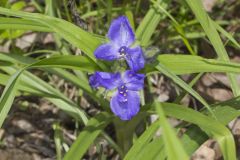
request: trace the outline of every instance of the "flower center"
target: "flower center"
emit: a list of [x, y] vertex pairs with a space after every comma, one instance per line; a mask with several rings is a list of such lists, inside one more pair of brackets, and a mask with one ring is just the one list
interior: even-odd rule
[[126, 46], [122, 46], [122, 48], [121, 46], [118, 52], [121, 54], [119, 55], [123, 57], [127, 55], [126, 54], [127, 47]]
[[120, 94], [125, 98], [124, 101], [124, 102], [128, 101], [127, 96], [128, 89], [127, 88], [125, 85], [121, 85], [118, 89], [119, 94]]

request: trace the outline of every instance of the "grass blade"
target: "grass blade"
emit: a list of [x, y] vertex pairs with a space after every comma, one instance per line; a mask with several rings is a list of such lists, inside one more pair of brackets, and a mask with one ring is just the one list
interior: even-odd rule
[[[61, 63], [51, 62], [51, 65], [47, 66], [44, 65], [48, 59], [41, 60], [43, 61], [39, 63], [39, 67], [44, 69], [44, 71], [49, 72], [53, 74], [55, 74], [69, 82], [73, 83], [75, 85], [81, 89], [86, 93], [94, 100], [100, 104], [107, 110], [109, 110], [109, 106], [108, 108], [109, 103], [104, 99], [100, 96], [96, 94], [96, 91], [93, 91], [88, 82], [89, 81], [86, 82], [81, 79], [81, 80], [73, 74], [68, 71], [64, 70], [60, 68], [71, 68], [80, 70], [84, 70], [84, 65], [82, 66], [81, 64], [82, 62], [81, 58], [85, 59], [87, 61], [91, 62], [91, 60], [86, 58], [87, 57], [80, 56], [76, 57], [75, 55], [70, 58], [72, 56], [67, 56], [70, 60], [71, 58], [75, 64], [73, 64], [70, 62], [66, 63], [65, 60], [60, 60], [64, 62], [61, 62]], [[36, 60], [31, 58], [22, 56], [17, 54], [8, 54], [0, 53], [0, 57], [5, 61], [14, 64], [28, 65], [32, 64], [37, 61]], [[97, 66], [93, 64], [89, 64], [90, 66], [86, 67], [90, 69], [89, 72], [95, 68], [96, 66], [98, 71]], [[59, 68], [54, 68], [54, 69], [48, 67], [59, 67], [61, 67]], [[62, 63], [66, 65], [62, 66], [61, 65]], [[53, 58], [54, 60], [54, 57], [50, 57], [50, 59]], [[76, 62], [76, 59], [80, 60]], [[58, 57], [60, 56], [55, 56]], [[81, 66], [83, 67], [78, 67]]]
[[171, 103], [162, 103], [162, 105], [163, 109], [166, 114], [166, 115], [180, 119], [191, 123], [195, 124], [200, 127], [207, 133], [209, 133], [217, 140], [219, 144], [224, 157], [224, 159], [235, 160], [236, 160], [236, 151], [235, 146], [234, 139], [231, 133], [224, 125], [210, 117], [206, 116], [199, 112], [193, 110], [189, 108], [179, 105]]
[[161, 136], [160, 138], [159, 138], [155, 139], [151, 142], [146, 145], [145, 146], [141, 153], [139, 153], [138, 157], [137, 155], [138, 160], [147, 160], [145, 159], [154, 160], [164, 160], [166, 159], [166, 155], [164, 146], [164, 142]]
[[107, 125], [111, 121], [113, 120], [113, 117], [106, 112], [101, 112], [96, 116], [89, 120], [89, 121], [87, 125], [84, 129], [79, 135], [73, 144], [70, 149], [64, 157], [64, 160], [77, 160], [82, 159], [82, 157], [89, 147], [101, 132]]
[[47, 26], [60, 36], [67, 40], [68, 41], [75, 46], [79, 48], [90, 58], [98, 65], [102, 68], [107, 68], [101, 63], [97, 63], [97, 62], [93, 54], [94, 50], [103, 42], [106, 40], [105, 39], [101, 39], [101, 40], [93, 35], [93, 34], [89, 33], [78, 27], [69, 22], [65, 21], [65, 20], [40, 14], [36, 13], [30, 13], [18, 11], [14, 11], [4, 8], [0, 7], [0, 14], [19, 17], [25, 19], [34, 21], [39, 23], [40, 24]]
[[[35, 93], [39, 93], [42, 95], [48, 96], [46, 97], [49, 98], [54, 98], [50, 100], [52, 102], [58, 106], [61, 109], [65, 111], [75, 118], [76, 120], [81, 121], [85, 124], [87, 123], [88, 119], [86, 116], [86, 114], [80, 108], [79, 110], [79, 106], [70, 100], [64, 95], [59, 91], [55, 89], [51, 86], [34, 75], [29, 72], [25, 71], [21, 76], [21, 81], [19, 82], [25, 86], [25, 89], [32, 91]], [[9, 74], [13, 74], [18, 69], [7, 67], [1, 69], [3, 70]]]
[[[157, 60], [172, 72], [179, 75], [183, 74], [187, 74], [205, 72], [215, 72], [234, 73], [239, 73], [240, 71], [240, 64], [238, 63], [228, 62], [220, 60], [210, 59], [206, 59], [199, 56], [185, 55], [178, 55], [164, 54], [159, 56], [158, 56]], [[150, 73], [155, 71], [156, 70], [152, 67], [155, 65], [156, 66], [159, 64], [156, 64], [148, 66], [145, 70], [145, 73]]]
[[15, 96], [18, 79], [21, 74], [24, 70], [25, 69], [21, 69], [11, 76], [8, 82], [5, 87], [0, 99], [0, 128], [1, 128], [4, 121], [7, 116], [8, 113], [11, 107]]
[[22, 19], [18, 18], [10, 18], [0, 17], [0, 29], [2, 30], [9, 29], [26, 30], [38, 31], [45, 32], [54, 32], [51, 28], [47, 27], [44, 25], [43, 25], [31, 20]]
[[[229, 61], [229, 58], [226, 49], [225, 49], [220, 37], [218, 33], [214, 23], [213, 22], [209, 17], [204, 9], [203, 5], [201, 0], [186, 0], [186, 1], [194, 13], [197, 19], [200, 23], [202, 27], [210, 41], [214, 48], [219, 58], [223, 60], [224, 61]], [[240, 92], [239, 87], [237, 83], [236, 76], [233, 74], [228, 74], [229, 79], [231, 83], [231, 87], [234, 95], [236, 96], [240, 94]]]
[[167, 16], [172, 22], [172, 23], [176, 30], [179, 34], [182, 40], [189, 51], [192, 55], [196, 55], [196, 54], [192, 48], [187, 38], [186, 39], [186, 35], [183, 28], [175, 19], [168, 11], [159, 4], [157, 3], [153, 0], [151, 0], [152, 4], [153, 2], [154, 4], [159, 11]]
[[181, 143], [177, 137], [176, 134], [169, 124], [166, 118], [165, 119], [165, 114], [163, 109], [162, 108], [161, 103], [155, 103], [156, 112], [158, 113], [159, 117], [159, 123], [163, 130], [163, 131], [162, 135], [165, 147], [165, 150], [167, 154], [168, 159], [173, 160], [185, 160], [189, 159], [189, 158], [184, 149]]
[[54, 134], [54, 139], [56, 150], [57, 160], [61, 160], [62, 158], [62, 143], [61, 145], [62, 141], [62, 132], [61, 127], [59, 123], [60, 122], [57, 122], [53, 124]]
[[156, 122], [152, 124], [151, 125], [138, 139], [131, 148], [128, 152], [127, 154], [124, 158], [124, 160], [131, 160], [136, 159], [137, 156], [141, 153], [144, 148], [152, 138], [159, 127], [158, 121], [156, 124]]
[[41, 60], [30, 65], [28, 68], [38, 68], [42, 67], [46, 68], [51, 67], [57, 67], [71, 69], [76, 69], [84, 71], [93, 72], [100, 69], [93, 61], [86, 57], [80, 56], [64, 55], [66, 56], [61, 55], [63, 56], [55, 56]]
[[217, 30], [230, 40], [236, 47], [240, 48], [240, 44], [233, 38], [233, 36], [226, 31], [217, 23], [213, 21], [212, 20], [212, 24], [213, 22]]
[[[162, 15], [156, 10], [154, 4], [153, 6], [149, 6], [151, 7], [138, 27], [136, 31], [136, 36], [137, 38], [140, 42], [142, 46], [147, 46], [149, 43], [150, 39], [154, 32], [157, 26], [161, 20], [165, 18], [166, 17]], [[167, 8], [169, 0], [157, 0], [156, 4], [161, 4], [163, 8]]]
[[166, 76], [170, 78], [171, 79], [182, 88], [187, 91], [187, 92], [193, 96], [198, 100], [206, 107], [213, 117], [215, 117], [215, 116], [212, 110], [206, 101], [195, 91], [187, 84], [177, 76], [174, 74], [167, 68], [163, 65], [159, 63], [156, 67], [157, 71], [158, 70]]

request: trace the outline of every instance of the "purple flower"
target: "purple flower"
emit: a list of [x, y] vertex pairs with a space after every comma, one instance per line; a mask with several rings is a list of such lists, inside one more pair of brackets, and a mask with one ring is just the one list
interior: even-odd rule
[[118, 73], [96, 72], [89, 78], [89, 82], [90, 84], [93, 88], [102, 87], [106, 88], [108, 90], [112, 90], [117, 88], [117, 90], [114, 94], [114, 95], [111, 99], [111, 101], [110, 106], [113, 113], [121, 119], [124, 120], [129, 120], [139, 112], [140, 106], [140, 99], [138, 91], [142, 89], [143, 89], [144, 83], [144, 77], [146, 77], [142, 74], [138, 74], [133, 71], [129, 70], [128, 70], [121, 75], [118, 71]]
[[144, 66], [145, 61], [143, 56], [143, 52], [140, 46], [131, 47], [131, 46], [135, 40], [135, 36], [127, 18], [124, 16], [122, 16], [112, 21], [111, 25], [108, 32], [107, 37], [109, 38], [110, 42], [107, 43], [99, 46], [95, 51], [94, 53], [96, 58], [109, 61], [115, 60], [124, 59], [126, 60], [131, 70], [135, 71], [135, 72], [143, 68]]

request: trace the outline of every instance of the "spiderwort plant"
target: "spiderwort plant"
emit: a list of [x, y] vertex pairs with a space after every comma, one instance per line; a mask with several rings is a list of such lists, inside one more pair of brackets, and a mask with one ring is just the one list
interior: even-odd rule
[[136, 73], [136, 72], [144, 67], [145, 62], [142, 50], [140, 46], [132, 46], [135, 40], [135, 36], [127, 18], [124, 15], [112, 21], [107, 36], [109, 38], [110, 42], [101, 45], [96, 49], [94, 53], [96, 58], [98, 59], [110, 61], [117, 60], [125, 59], [130, 69], [122, 73], [118, 72], [114, 73], [100, 72], [95, 72], [89, 79], [90, 85], [94, 88], [102, 87], [108, 90], [112, 90], [117, 89], [114, 95], [111, 99], [110, 105], [112, 112], [122, 120], [129, 120], [139, 112], [140, 106], [140, 99], [138, 91], [143, 89], [144, 83], [144, 75]]

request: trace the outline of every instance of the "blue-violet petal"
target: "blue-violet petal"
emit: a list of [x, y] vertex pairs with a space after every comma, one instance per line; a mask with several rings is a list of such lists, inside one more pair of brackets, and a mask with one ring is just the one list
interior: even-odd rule
[[124, 74], [123, 79], [123, 81], [125, 85], [128, 90], [137, 91], [143, 89], [144, 85], [144, 80], [145, 76], [144, 74], [140, 74], [136, 73], [135, 72], [131, 70], [127, 70]]
[[115, 60], [120, 58], [120, 54], [118, 53], [118, 49], [116, 45], [112, 43], [108, 43], [106, 44], [100, 45], [94, 52], [95, 57], [98, 59], [110, 61]]
[[138, 46], [134, 48], [129, 48], [127, 52], [126, 60], [131, 70], [135, 71], [136, 72], [141, 69], [144, 68], [145, 60], [143, 54], [143, 52], [140, 46]]
[[122, 101], [122, 95], [117, 92], [117, 94], [114, 94], [116, 95], [112, 97], [110, 106], [113, 113], [117, 116], [122, 120], [129, 120], [133, 117], [139, 112], [140, 106], [140, 98], [138, 92], [133, 91], [129, 91], [125, 97], [127, 99], [124, 101]]
[[118, 86], [121, 81], [121, 77], [120, 73], [115, 73], [99, 72], [94, 72], [96, 73], [89, 77], [89, 83], [93, 88], [102, 87], [107, 88], [105, 89], [110, 90], [118, 87]]
[[135, 36], [133, 31], [127, 18], [128, 17], [122, 16], [121, 16], [114, 20], [113, 20], [111, 24], [107, 35], [110, 40], [117, 44], [118, 44], [119, 47], [124, 46], [125, 46], [129, 47], [135, 40]]

